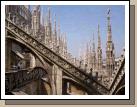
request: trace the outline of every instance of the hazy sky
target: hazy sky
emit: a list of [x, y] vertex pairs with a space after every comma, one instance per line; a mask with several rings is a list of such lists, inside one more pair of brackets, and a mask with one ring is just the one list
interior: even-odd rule
[[[76, 5], [72, 6], [72, 5], [59, 6], [55, 5], [57, 6], [50, 6], [52, 18], [53, 21], [54, 19], [54, 14], [56, 14], [57, 22], [58, 23], [59, 22], [60, 23], [61, 31], [66, 33], [68, 44], [67, 42], [69, 52], [75, 57], [78, 57], [79, 54], [78, 54], [80, 47], [84, 51], [86, 47], [86, 43], [90, 41], [91, 40], [92, 42], [93, 34], [94, 31], [94, 35], [96, 47], [97, 47], [97, 31], [98, 23], [100, 26], [101, 43], [103, 52], [103, 58], [105, 58], [106, 54], [105, 50], [106, 51], [107, 23], [107, 18], [106, 16], [108, 8], [112, 9], [111, 10], [111, 19], [112, 35], [113, 41], [114, 43], [116, 56], [118, 56], [120, 55], [122, 50], [125, 45], [125, 7], [121, 5], [115, 6], [117, 5], [95, 5], [81, 6]], [[47, 6], [46, 5], [44, 6], [45, 5], [41, 6], [41, 10], [44, 17], [46, 17], [47, 10]]]

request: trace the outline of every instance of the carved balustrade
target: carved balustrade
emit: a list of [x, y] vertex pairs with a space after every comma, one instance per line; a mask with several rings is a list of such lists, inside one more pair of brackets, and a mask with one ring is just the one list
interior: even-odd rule
[[35, 69], [32, 69], [34, 70], [28, 72], [28, 70], [26, 69], [22, 70], [24, 69], [20, 70], [13, 70], [10, 72], [6, 72], [5, 77], [5, 83], [6, 89], [5, 87], [6, 91], [7, 92], [12, 91], [14, 89], [19, 88], [34, 80], [41, 79], [42, 77], [46, 77], [46, 75], [47, 73], [43, 70], [39, 68]]

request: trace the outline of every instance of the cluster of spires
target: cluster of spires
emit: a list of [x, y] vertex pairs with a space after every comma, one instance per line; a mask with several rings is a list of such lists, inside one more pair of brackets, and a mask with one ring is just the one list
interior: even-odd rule
[[[97, 70], [99, 72], [103, 71], [102, 70], [102, 65], [103, 67], [102, 63], [103, 65], [102, 56], [101, 42], [100, 31], [100, 27], [98, 23], [98, 28], [97, 32], [98, 36], [98, 40], [97, 55], [96, 53], [95, 47], [94, 36], [94, 32], [93, 35], [93, 42], [90, 41], [90, 42], [86, 44], [86, 50], [83, 54], [81, 51], [80, 49], [80, 51], [81, 55], [80, 53], [80, 59], [82, 63], [81, 62], [81, 67], [86, 69], [86, 70], [89, 74], [91, 67], [92, 69], [92, 71], [96, 71]], [[96, 57], [97, 56], [97, 59]]]
[[56, 15], [55, 14], [54, 25], [52, 26], [51, 16], [51, 12], [49, 7], [48, 10], [46, 17], [43, 16], [40, 12], [41, 12], [40, 7], [38, 4], [36, 7], [35, 5], [32, 11], [32, 32], [34, 33], [32, 33], [34, 37], [38, 39], [44, 44], [52, 50], [60, 55], [65, 58], [66, 58], [67, 50], [67, 44], [66, 33], [61, 33], [60, 26], [59, 24], [57, 29]]
[[98, 73], [98, 75], [106, 75], [106, 76], [111, 78], [113, 71], [114, 71], [115, 61], [114, 45], [112, 39], [111, 25], [110, 22], [110, 10], [109, 8], [107, 15], [107, 22], [108, 20], [107, 29], [107, 37], [106, 50], [106, 54], [105, 65], [104, 67], [102, 55], [101, 41], [100, 32], [100, 27], [98, 23], [98, 28], [97, 32], [98, 38], [97, 50], [95, 50], [94, 33], [93, 34], [93, 40], [92, 44], [90, 40], [89, 44], [88, 42], [86, 46], [86, 52], [85, 50], [83, 54], [80, 49], [81, 56], [80, 54], [81, 66], [84, 69], [86, 69], [87, 73], [91, 72], [91, 68], [94, 73]]
[[[55, 16], [54, 23], [54, 27], [52, 27], [51, 17], [51, 13], [50, 8], [48, 8], [48, 12], [45, 18], [44, 17], [40, 18], [41, 15], [40, 12], [40, 6], [34, 6], [32, 13], [32, 26], [33, 36], [36, 37], [41, 40], [41, 42], [45, 44], [48, 47], [72, 63], [76, 66], [86, 70], [86, 72], [91, 72], [91, 67], [92, 69], [92, 71], [97, 72], [102, 75], [103, 71], [103, 66], [102, 53], [101, 42], [100, 31], [100, 27], [98, 24], [98, 31], [97, 29], [98, 38], [97, 55], [96, 53], [94, 39], [94, 33], [93, 36], [93, 41], [92, 46], [91, 48], [91, 43], [89, 44], [87, 44], [87, 48], [85, 53], [83, 54], [85, 55], [80, 55], [80, 59], [73, 58], [71, 54], [67, 52], [67, 41], [65, 33], [61, 33], [60, 26], [59, 24], [57, 29], [56, 14]], [[110, 75], [110, 78], [114, 69], [115, 58], [114, 51], [114, 45], [112, 41], [112, 37], [110, 19], [110, 9], [107, 14], [108, 25], [107, 26], [107, 34], [106, 53], [106, 63], [105, 70], [109, 77]], [[40, 19], [41, 19], [42, 19], [42, 24], [40, 24]], [[80, 53], [82, 53], [81, 51]]]

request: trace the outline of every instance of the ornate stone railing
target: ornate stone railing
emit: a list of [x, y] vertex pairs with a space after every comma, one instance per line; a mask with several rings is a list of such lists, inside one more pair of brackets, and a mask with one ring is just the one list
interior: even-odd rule
[[99, 91], [99, 94], [109, 94], [108, 89], [104, 86], [96, 81], [91, 77], [89, 75], [82, 71], [78, 68], [74, 66], [74, 65], [67, 61], [63, 58], [44, 45], [33, 37], [31, 36], [22, 29], [15, 24], [11, 21], [7, 19], [6, 20], [6, 30], [10, 33], [7, 33], [6, 37], [9, 38], [10, 38], [21, 41], [22, 42], [34, 49], [43, 57], [49, 60], [53, 63], [57, 65], [63, 69], [66, 74], [73, 76], [77, 80], [84, 85], [85, 85], [85, 89], [86, 88], [89, 90], [94, 90], [92, 89], [96, 90], [97, 94]]
[[120, 59], [119, 64], [116, 70], [114, 71], [113, 76], [114, 76], [113, 79], [112, 83], [111, 83], [109, 88], [110, 90], [109, 94], [113, 94], [113, 93], [120, 82], [125, 75], [125, 58], [124, 54], [122, 54]]
[[107, 84], [103, 85], [109, 89], [109, 94], [113, 94], [113, 93], [120, 82], [124, 76], [125, 74], [125, 54], [123, 50], [123, 54], [122, 52], [119, 62], [118, 60], [118, 64], [115, 68], [112, 74], [112, 78], [111, 76], [110, 81], [107, 82]]
[[31, 82], [31, 81], [41, 79], [42, 77], [46, 77], [47, 79], [47, 74], [44, 69], [38, 67], [34, 69], [30, 71], [31, 70], [26, 69], [18, 70], [19, 69], [15, 70], [11, 70], [10, 72], [6, 72], [5, 75], [5, 87], [6, 85], [5, 90], [7, 92], [12, 91], [14, 89], [19, 88]]

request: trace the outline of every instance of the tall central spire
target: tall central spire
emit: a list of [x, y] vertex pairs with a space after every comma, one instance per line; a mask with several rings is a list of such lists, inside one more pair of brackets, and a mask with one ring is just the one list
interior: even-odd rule
[[111, 29], [110, 18], [110, 9], [108, 9], [107, 15], [107, 19], [108, 23], [107, 26], [107, 41], [112, 41]]
[[111, 30], [110, 17], [110, 9], [108, 9], [107, 16], [107, 42], [106, 46], [107, 44], [106, 49], [106, 69], [109, 79], [110, 79], [114, 70], [115, 62], [114, 46], [114, 45], [112, 41], [112, 34]]

